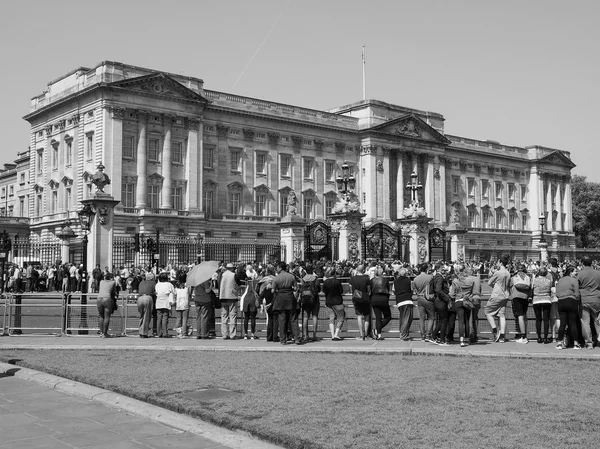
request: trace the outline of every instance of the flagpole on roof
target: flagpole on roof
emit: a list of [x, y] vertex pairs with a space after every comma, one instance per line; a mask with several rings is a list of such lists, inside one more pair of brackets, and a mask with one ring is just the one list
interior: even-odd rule
[[367, 101], [366, 100], [366, 54], [365, 47], [363, 44], [362, 49], [362, 72], [363, 92], [363, 100]]

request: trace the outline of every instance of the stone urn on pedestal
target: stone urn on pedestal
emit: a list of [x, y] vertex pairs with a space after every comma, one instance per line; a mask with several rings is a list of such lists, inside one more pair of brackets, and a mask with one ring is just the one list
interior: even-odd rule
[[298, 216], [296, 212], [297, 200], [295, 192], [292, 189], [288, 194], [288, 206], [287, 215], [283, 217], [279, 224], [280, 228], [280, 234], [282, 250], [281, 260], [287, 263], [303, 258], [304, 252], [304, 235], [306, 223], [302, 217]]

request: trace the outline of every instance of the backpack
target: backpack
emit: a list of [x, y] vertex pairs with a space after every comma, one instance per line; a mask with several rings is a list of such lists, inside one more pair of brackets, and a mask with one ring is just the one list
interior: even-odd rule
[[304, 306], [311, 306], [314, 302], [315, 290], [313, 281], [304, 281], [300, 286], [299, 292], [300, 292], [299, 298], [300, 300], [300, 304]]
[[515, 275], [513, 278], [513, 284], [516, 290], [523, 293], [527, 293], [530, 291], [531, 287], [531, 281], [528, 275], [523, 280], [519, 275]]

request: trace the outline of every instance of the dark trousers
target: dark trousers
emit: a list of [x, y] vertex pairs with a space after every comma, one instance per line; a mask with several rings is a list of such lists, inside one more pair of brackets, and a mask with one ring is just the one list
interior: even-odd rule
[[470, 334], [469, 329], [469, 325], [471, 310], [463, 307], [459, 302], [455, 307], [456, 312], [455, 314], [458, 321], [459, 333], [459, 337], [468, 337]]
[[541, 337], [541, 326], [543, 320], [544, 326], [544, 338], [547, 338], [549, 333], [549, 319], [551, 307], [551, 303], [543, 303], [541, 304], [534, 304], [533, 307], [535, 315], [536, 323], [536, 330], [538, 337]]
[[405, 305], [399, 307], [399, 317], [400, 339], [409, 339], [410, 328], [412, 324], [413, 318], [413, 305]]
[[157, 327], [159, 337], [164, 337], [168, 336], [168, 322], [169, 318], [170, 310], [165, 308], [157, 309], [158, 325], [158, 329]]
[[292, 335], [295, 341], [298, 342], [300, 341], [299, 329], [298, 324], [298, 313], [294, 310], [280, 310], [276, 312], [278, 316], [279, 336], [282, 343], [287, 341], [286, 329], [288, 324], [290, 325]]
[[480, 304], [476, 304], [474, 308], [472, 309], [470, 313], [470, 317], [471, 327], [469, 335], [474, 340], [477, 338], [479, 317], [479, 312], [481, 307]]
[[209, 326], [210, 309], [212, 309], [212, 305], [209, 303], [204, 304], [196, 304], [196, 311], [197, 315], [196, 322], [197, 336], [204, 338], [208, 338], [210, 325]]
[[268, 317], [267, 330], [267, 341], [279, 341], [278, 335], [279, 325], [278, 318], [278, 314], [273, 312], [271, 308], [267, 312]]
[[382, 330], [391, 320], [391, 312], [389, 304], [372, 304], [373, 313], [375, 314], [376, 330], [377, 334], [381, 334]]
[[560, 324], [558, 332], [558, 340], [563, 341], [565, 334], [565, 329], [568, 323], [570, 336], [573, 343], [577, 343], [579, 340], [578, 330], [579, 312], [579, 302], [575, 299], [564, 299], [558, 301], [558, 310], [560, 318]]
[[447, 303], [439, 299], [435, 299], [434, 303], [434, 307], [436, 312], [438, 316], [438, 322], [439, 326], [440, 338], [442, 341], [446, 341], [447, 325], [448, 324], [449, 312]]
[[255, 335], [256, 329], [256, 324], [257, 310], [253, 310], [255, 311], [244, 312], [243, 331], [243, 332], [245, 336], [248, 332], [248, 325], [250, 321], [251, 329], [251, 333]]

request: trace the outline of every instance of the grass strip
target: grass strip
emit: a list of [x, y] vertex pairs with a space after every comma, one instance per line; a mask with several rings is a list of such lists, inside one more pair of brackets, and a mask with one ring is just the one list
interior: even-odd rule
[[[477, 357], [429, 357], [394, 355], [282, 353], [256, 352], [248, 353], [214, 352], [71, 350], [58, 351], [1, 350], [0, 359], [110, 390], [229, 428], [243, 430], [288, 448], [409, 447], [479, 447], [483, 446], [519, 448], [580, 446], [595, 447], [598, 441], [598, 425], [595, 417], [600, 415], [600, 401], [597, 392], [598, 362], [570, 360], [500, 359]], [[221, 388], [237, 393], [214, 399], [196, 397], [199, 390]]]

